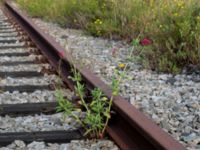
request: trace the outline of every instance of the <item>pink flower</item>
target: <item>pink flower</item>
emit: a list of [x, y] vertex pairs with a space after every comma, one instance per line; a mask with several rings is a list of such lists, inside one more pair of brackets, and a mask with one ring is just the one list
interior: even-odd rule
[[59, 51], [59, 56], [63, 58], [65, 55], [65, 51], [61, 50], [63, 51]]
[[144, 38], [144, 39], [140, 41], [140, 44], [143, 46], [147, 46], [152, 44], [152, 41], [150, 39], [146, 38]]

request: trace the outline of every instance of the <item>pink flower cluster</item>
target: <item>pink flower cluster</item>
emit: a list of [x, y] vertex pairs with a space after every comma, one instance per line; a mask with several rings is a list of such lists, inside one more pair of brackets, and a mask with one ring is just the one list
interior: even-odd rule
[[147, 46], [152, 44], [152, 41], [150, 40], [151, 39], [145, 38], [141, 40], [140, 43], [142, 46]]

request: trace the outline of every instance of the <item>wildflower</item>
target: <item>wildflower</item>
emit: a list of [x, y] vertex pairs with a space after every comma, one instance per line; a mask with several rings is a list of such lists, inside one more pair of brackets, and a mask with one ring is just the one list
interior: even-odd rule
[[94, 23], [98, 25], [104, 24], [103, 23], [101, 19], [100, 19], [96, 19]]
[[63, 58], [65, 55], [65, 51], [63, 50], [61, 51], [59, 51], [59, 56]]
[[178, 16], [179, 14], [178, 13], [174, 13], [174, 16]]
[[144, 39], [140, 41], [140, 44], [143, 46], [147, 46], [152, 44], [152, 41], [150, 39], [146, 38], [144, 38]]
[[120, 63], [119, 65], [118, 63], [118, 67], [121, 69], [124, 69], [126, 65], [124, 63]]

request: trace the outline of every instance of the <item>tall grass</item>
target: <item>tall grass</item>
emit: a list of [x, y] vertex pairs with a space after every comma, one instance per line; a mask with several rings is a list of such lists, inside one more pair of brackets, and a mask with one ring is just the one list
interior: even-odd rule
[[63, 26], [68, 26], [77, 28], [81, 28], [93, 35], [115, 38], [129, 39], [131, 40], [137, 38], [141, 39], [145, 38], [152, 41], [152, 45], [148, 46], [148, 48], [142, 48], [141, 57], [147, 60], [149, 68], [161, 71], [179, 73], [183, 67], [191, 64], [200, 68], [200, 1], [198, 0], [123, 0], [51, 0], [16, 0], [20, 5], [29, 12], [29, 14], [35, 17], [39, 17], [56, 22]]

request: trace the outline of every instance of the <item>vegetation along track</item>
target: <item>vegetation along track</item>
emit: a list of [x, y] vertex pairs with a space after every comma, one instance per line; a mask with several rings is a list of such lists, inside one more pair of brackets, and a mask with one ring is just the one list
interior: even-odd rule
[[[71, 126], [59, 125], [54, 126], [50, 124], [58, 118], [60, 114], [56, 114], [56, 103], [52, 91], [54, 90], [52, 85], [57, 78], [54, 74], [59, 74], [63, 82], [70, 90], [74, 91], [74, 84], [69, 77], [71, 74], [72, 57], [68, 54], [64, 59], [62, 54], [63, 48], [58, 45], [54, 40], [39, 29], [23, 14], [19, 12], [7, 1], [3, 10], [4, 14], [0, 11], [0, 66], [0, 73], [1, 81], [0, 86], [1, 90], [0, 105], [1, 124], [0, 129], [0, 144], [1, 146], [9, 144], [16, 140], [21, 140], [28, 143], [33, 141], [56, 142], [61, 143], [76, 139], [82, 139], [83, 137], [80, 131], [72, 124]], [[109, 135], [121, 149], [129, 150], [142, 149], [146, 150], [155, 149], [179, 150], [186, 149], [144, 115], [126, 101], [120, 96], [115, 96], [113, 102], [113, 113], [106, 130]], [[75, 65], [76, 69], [80, 72], [86, 85], [87, 90], [90, 91], [96, 87], [100, 88], [109, 99], [111, 96], [112, 92], [107, 85], [86, 68]], [[9, 122], [6, 122], [10, 116], [12, 118], [12, 122], [16, 122], [16, 120], [21, 120], [21, 124], [17, 130], [15, 126], [9, 126]], [[34, 124], [34, 120], [40, 120], [41, 115], [42, 117], [40, 124], [36, 124], [34, 129], [30, 128], [27, 124]], [[70, 91], [65, 95], [70, 97], [72, 94]], [[46, 124], [41, 121], [47, 120]], [[30, 114], [32, 116], [25, 117]], [[46, 130], [43, 129], [44, 125]]]

